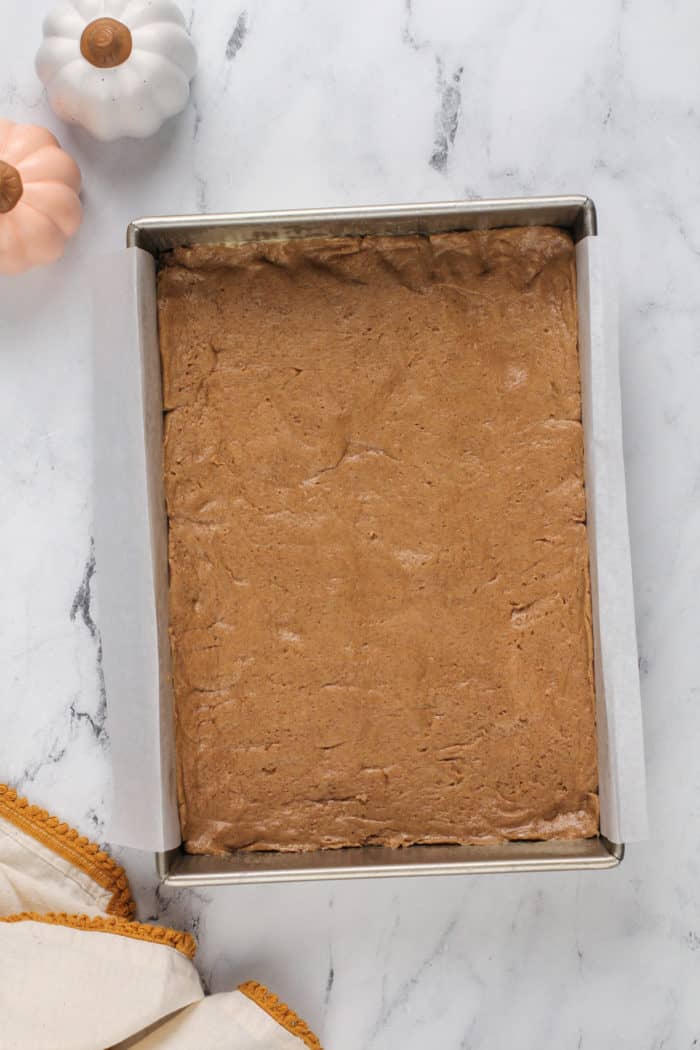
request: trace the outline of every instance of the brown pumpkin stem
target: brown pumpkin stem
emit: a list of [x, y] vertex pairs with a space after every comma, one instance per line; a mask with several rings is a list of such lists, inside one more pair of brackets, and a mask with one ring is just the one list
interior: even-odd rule
[[132, 37], [129, 28], [118, 20], [108, 17], [101, 17], [89, 23], [85, 28], [81, 36], [80, 49], [84, 58], [93, 65], [100, 68], [109, 68], [117, 66], [125, 62], [130, 56], [132, 49]]
[[23, 194], [23, 183], [19, 172], [15, 167], [4, 161], [0, 160], [0, 214], [9, 212], [16, 206]]

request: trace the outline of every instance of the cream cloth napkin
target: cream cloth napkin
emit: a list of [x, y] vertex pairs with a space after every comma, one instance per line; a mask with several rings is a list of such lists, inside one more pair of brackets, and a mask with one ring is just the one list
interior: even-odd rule
[[133, 921], [134, 906], [125, 872], [96, 845], [0, 783], [0, 1046], [5, 1050], [249, 1050], [321, 1050], [319, 1042], [303, 1021], [263, 986], [249, 981], [233, 992], [205, 997], [192, 959], [197, 948], [190, 934]]

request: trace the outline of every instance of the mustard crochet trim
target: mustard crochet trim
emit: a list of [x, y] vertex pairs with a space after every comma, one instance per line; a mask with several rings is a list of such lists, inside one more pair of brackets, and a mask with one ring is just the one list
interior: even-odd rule
[[309, 1050], [323, 1050], [319, 1040], [304, 1021], [289, 1007], [263, 985], [255, 981], [249, 981], [239, 986], [238, 990], [254, 1002], [280, 1025], [293, 1035], [302, 1041]]
[[97, 845], [68, 825], [38, 806], [29, 804], [26, 798], [19, 798], [15, 790], [4, 784], [0, 784], [0, 815], [84, 872], [102, 888], [111, 891], [112, 895], [106, 909], [108, 914], [129, 919], [136, 911], [127, 877], [123, 869]]
[[190, 959], [194, 957], [196, 950], [196, 942], [190, 934], [165, 927], [130, 921], [118, 916], [97, 916], [91, 917], [79, 914], [23, 912], [0, 918], [0, 923], [13, 923], [25, 921], [39, 922], [50, 925], [57, 925], [85, 931], [110, 933], [138, 940], [150, 942], [174, 948]]

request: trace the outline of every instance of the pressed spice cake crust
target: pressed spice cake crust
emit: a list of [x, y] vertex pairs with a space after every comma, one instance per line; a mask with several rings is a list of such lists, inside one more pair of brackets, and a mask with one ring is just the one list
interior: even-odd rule
[[430, 236], [318, 239], [175, 250], [159, 273], [158, 298], [165, 409], [165, 477], [169, 519], [170, 601], [181, 823], [188, 851], [297, 850], [367, 844], [454, 843], [593, 836], [598, 830], [596, 750], [573, 243], [560, 229], [532, 228]]

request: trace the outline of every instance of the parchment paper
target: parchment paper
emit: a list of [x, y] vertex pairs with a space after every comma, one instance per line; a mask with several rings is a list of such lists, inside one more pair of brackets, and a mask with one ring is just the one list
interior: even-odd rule
[[646, 784], [632, 578], [627, 513], [622, 437], [616, 283], [605, 267], [604, 240], [590, 236], [577, 243], [576, 254], [588, 534], [590, 554], [595, 660], [595, 675], [599, 752], [599, 785], [602, 833], [613, 842], [633, 842], [647, 837]]
[[113, 809], [109, 841], [148, 851], [167, 851], [181, 842], [177, 810], [169, 646], [167, 632], [167, 538], [162, 465], [162, 399], [157, 335], [154, 261], [151, 255], [135, 247], [99, 261], [94, 290], [94, 520], [98, 595], [113, 774]]

